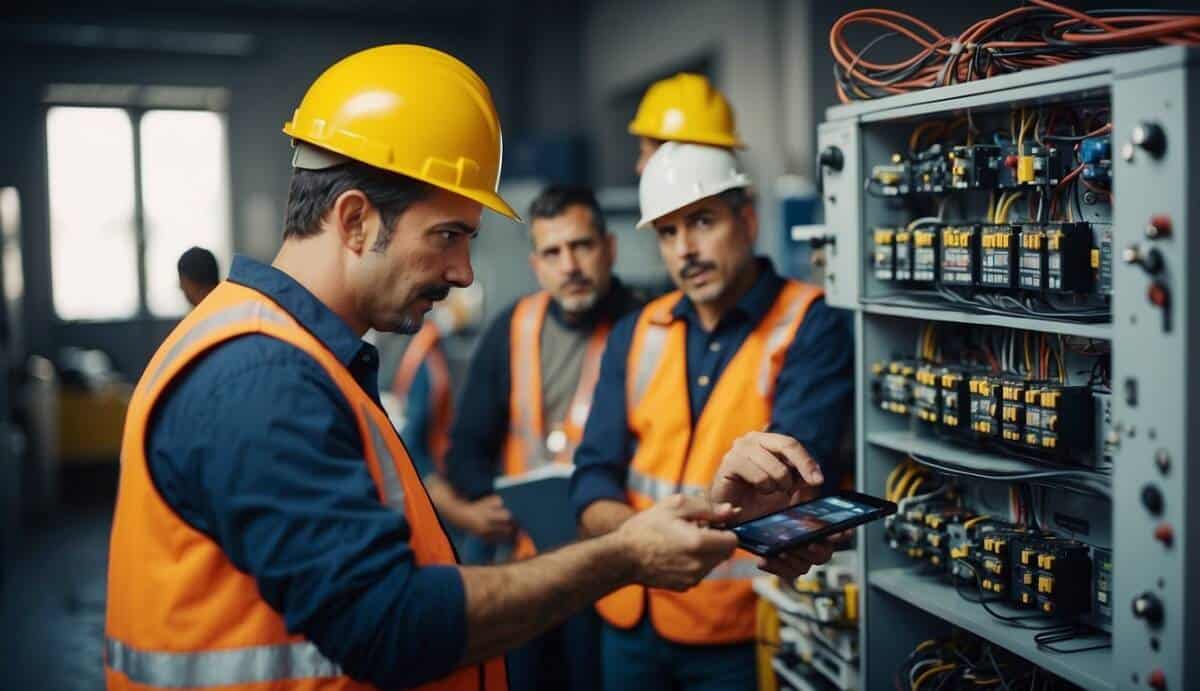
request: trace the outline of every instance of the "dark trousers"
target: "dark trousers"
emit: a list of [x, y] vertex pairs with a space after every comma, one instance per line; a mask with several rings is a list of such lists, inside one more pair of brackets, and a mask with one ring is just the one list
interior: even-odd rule
[[757, 691], [757, 682], [755, 649], [753, 642], [722, 645], [689, 645], [672, 642], [660, 636], [653, 627], [648, 616], [644, 616], [639, 625], [627, 631], [602, 623], [602, 644], [605, 691]]
[[600, 619], [593, 609], [588, 609], [566, 620], [563, 624], [506, 655], [510, 691], [601, 691]]

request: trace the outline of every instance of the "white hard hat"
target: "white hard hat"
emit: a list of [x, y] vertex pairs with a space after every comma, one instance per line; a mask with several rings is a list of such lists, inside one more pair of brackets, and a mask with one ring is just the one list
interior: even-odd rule
[[649, 228], [653, 221], [702, 199], [733, 189], [750, 187], [750, 178], [743, 172], [736, 156], [728, 149], [704, 145], [669, 141], [662, 144], [648, 161], [640, 179], [639, 200], [642, 217], [636, 228]]

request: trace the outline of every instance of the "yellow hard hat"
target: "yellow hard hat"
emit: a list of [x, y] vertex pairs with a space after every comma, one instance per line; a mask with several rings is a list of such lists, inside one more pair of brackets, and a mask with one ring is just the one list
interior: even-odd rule
[[515, 210], [497, 194], [503, 146], [499, 118], [487, 86], [471, 68], [446, 53], [418, 45], [386, 45], [354, 53], [329, 68], [313, 83], [283, 131], [291, 138], [369, 165], [417, 179], [468, 198], [511, 219], [521, 220]]
[[628, 129], [631, 134], [666, 141], [677, 141], [711, 145], [730, 148], [745, 148], [736, 132], [734, 112], [726, 99], [703, 75], [681, 73], [654, 83], [646, 92]]

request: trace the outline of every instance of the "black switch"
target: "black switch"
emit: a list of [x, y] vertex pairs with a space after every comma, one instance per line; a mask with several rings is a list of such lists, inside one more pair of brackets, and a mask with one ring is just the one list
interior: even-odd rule
[[1138, 389], [1136, 379], [1128, 376], [1124, 381], [1124, 395], [1127, 406], [1136, 407], [1138, 402]]
[[1142, 488], [1141, 499], [1143, 504], [1148, 511], [1156, 516], [1162, 513], [1164, 501], [1161, 491], [1155, 486], [1151, 484], [1147, 484]]
[[1150, 592], [1146, 592], [1134, 598], [1132, 602], [1132, 610], [1135, 617], [1145, 620], [1149, 624], [1156, 626], [1160, 624], [1163, 618], [1163, 607], [1161, 602], [1157, 596]]

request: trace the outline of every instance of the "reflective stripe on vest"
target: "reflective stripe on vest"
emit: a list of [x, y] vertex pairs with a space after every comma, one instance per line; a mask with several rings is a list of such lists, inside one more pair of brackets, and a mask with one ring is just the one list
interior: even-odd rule
[[315, 645], [307, 641], [293, 643], [199, 652], [173, 652], [140, 650], [108, 637], [105, 642], [106, 665], [137, 683], [164, 688], [200, 688], [255, 683], [269, 681], [337, 677], [343, 674], [339, 666], [322, 655]]
[[286, 326], [290, 323], [273, 308], [261, 302], [253, 301], [239, 304], [220, 310], [201, 321], [174, 343], [161, 360], [159, 364], [146, 381], [146, 388], [152, 388], [162, 374], [174, 360], [187, 351], [190, 346], [203, 340], [219, 329], [247, 321], [256, 319], [274, 323], [281, 326]]
[[367, 425], [370, 430], [375, 451], [378, 457], [383, 488], [383, 502], [404, 517], [404, 492], [402, 484], [396, 470], [394, 459], [374, 418], [364, 406], [361, 416], [367, 421]]
[[690, 496], [703, 496], [708, 489], [704, 487], [673, 483], [645, 474], [631, 467], [628, 471], [627, 480], [627, 488], [632, 491], [645, 496], [655, 503], [675, 494], [682, 494]]

